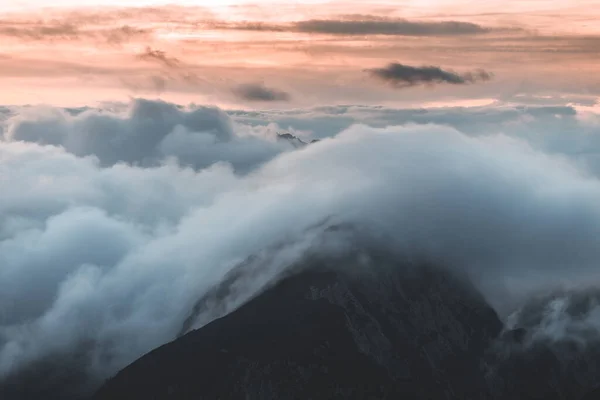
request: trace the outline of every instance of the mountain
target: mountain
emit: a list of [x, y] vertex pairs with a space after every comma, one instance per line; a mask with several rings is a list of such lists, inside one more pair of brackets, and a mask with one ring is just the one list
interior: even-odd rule
[[508, 399], [518, 399], [571, 400], [571, 399], [600, 400], [600, 389], [594, 390], [600, 383], [600, 336], [597, 323], [600, 300], [600, 291], [593, 289], [581, 289], [576, 291], [559, 291], [531, 299], [511, 317], [513, 329], [507, 330], [495, 341], [486, 352], [486, 363], [489, 367], [488, 372], [488, 386], [493, 389], [497, 398]]
[[376, 255], [371, 260], [372, 268], [360, 268], [355, 265], [333, 268], [326, 263], [313, 262], [310, 268], [296, 271], [234, 311], [151, 352], [124, 369], [106, 383], [96, 394], [95, 400], [134, 399], [332, 399], [339, 398], [362, 399], [491, 399], [482, 371], [482, 354], [503, 327], [495, 313], [468, 282], [442, 269], [427, 266], [409, 267]]
[[598, 388], [594, 390], [585, 395], [581, 400], [599, 400], [600, 398], [600, 388]]
[[75, 351], [70, 354], [55, 354], [29, 366], [15, 374], [7, 377], [0, 382], [0, 400], [86, 400], [86, 394], [89, 390], [88, 386], [89, 378], [85, 372], [85, 351]]
[[[249, 258], [229, 273], [221, 283], [200, 297], [181, 327], [179, 337], [141, 357], [103, 384], [90, 400], [182, 399], [314, 399], [509, 400], [600, 400], [600, 337], [594, 326], [600, 300], [600, 292], [593, 290], [552, 294], [528, 301], [505, 326], [494, 311], [467, 278], [448, 269], [424, 263], [411, 263], [385, 251], [355, 249], [351, 254], [324, 257], [312, 254], [282, 274], [275, 276], [269, 266], [283, 246]], [[32, 366], [0, 385], [0, 400], [88, 400], [89, 378], [83, 373], [86, 348], [68, 355], [57, 355]], [[543, 336], [550, 329], [551, 336]]]
[[[278, 133], [277, 134], [277, 140], [287, 141], [288, 142], [293, 146], [296, 148], [300, 148], [306, 146], [308, 143], [304, 141], [290, 133], [286, 132], [280, 132]], [[311, 143], [315, 141], [313, 139], [313, 141]]]

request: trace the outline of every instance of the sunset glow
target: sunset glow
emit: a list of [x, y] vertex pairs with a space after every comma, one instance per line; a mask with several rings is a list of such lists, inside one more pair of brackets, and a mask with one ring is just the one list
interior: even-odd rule
[[[539, 95], [595, 97], [600, 89], [600, 79], [597, 74], [600, 60], [600, 24], [594, 23], [600, 14], [600, 2], [595, 0], [577, 1], [489, 1], [476, 3], [458, 0], [354, 2], [350, 1], [190, 1], [180, 0], [170, 5], [157, 1], [130, 0], [108, 1], [57, 1], [48, 9], [46, 1], [23, 0], [2, 2], [0, 24], [0, 85], [7, 89], [0, 96], [0, 103], [44, 102], [81, 104], [144, 95], [184, 101], [197, 97], [219, 104], [236, 104], [229, 91], [232, 85], [260, 81], [293, 93], [294, 106], [314, 104], [316, 96], [324, 103], [352, 101], [358, 93], [367, 93], [370, 100], [381, 104], [436, 101], [440, 96], [459, 100], [512, 97], [526, 89]], [[365, 79], [363, 70], [380, 66], [393, 61], [407, 64], [438, 65], [458, 71], [480, 68], [494, 73], [494, 81], [472, 87], [395, 91]], [[436, 29], [449, 21], [480, 29], [472, 34], [456, 32], [388, 33], [377, 29]], [[176, 66], [158, 58], [139, 57], [148, 47], [178, 62]], [[59, 94], [45, 96], [60, 87]], [[564, 71], [577, 71], [575, 76]]]

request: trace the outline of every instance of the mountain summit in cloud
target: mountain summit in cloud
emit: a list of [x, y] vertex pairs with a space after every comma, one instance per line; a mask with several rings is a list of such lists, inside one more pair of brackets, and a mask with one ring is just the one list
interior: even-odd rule
[[102, 400], [135, 397], [181, 399], [341, 399], [576, 400], [600, 386], [600, 62], [600, 0], [507, 1], [273, 0], [55, 0], [0, 1], [0, 400], [89, 400], [100, 387]]
[[[296, 266], [298, 270], [229, 314], [146, 355], [120, 372], [100, 389], [93, 400], [167, 398], [190, 399], [194, 398], [255, 399], [265, 398], [362, 399], [368, 398], [385, 399], [403, 398], [435, 400], [440, 399], [483, 398], [488, 391], [479, 364], [482, 353], [501, 328], [501, 323], [494, 312], [467, 283], [443, 270], [425, 266], [393, 265], [402, 262], [384, 254], [355, 252], [338, 258], [309, 260]], [[205, 309], [214, 304], [230, 301], [231, 288], [241, 284], [242, 273], [215, 292], [216, 297], [203, 299]]]
[[[65, 389], [65, 382], [77, 382], [67, 388], [93, 390], [139, 357], [195, 328], [200, 328], [238, 309], [311, 260], [330, 259], [325, 266], [334, 266], [349, 275], [387, 264], [368, 261], [377, 255], [392, 252], [396, 268], [424, 263], [442, 267], [459, 277], [466, 276], [503, 323], [516, 345], [490, 344], [493, 380], [500, 393], [513, 393], [519, 386], [497, 383], [524, 375], [519, 365], [549, 365], [538, 384], [561, 381], [561, 394], [570, 387], [589, 388], [595, 383], [592, 367], [588, 376], [571, 364], [593, 362], [598, 327], [595, 289], [600, 248], [600, 198], [597, 120], [571, 107], [490, 106], [473, 108], [406, 109], [345, 105], [286, 110], [226, 110], [209, 106], [185, 106], [139, 98], [128, 105], [110, 104], [102, 108], [0, 107], [0, 194], [0, 385], [4, 391]], [[437, 289], [415, 311], [421, 322], [397, 328], [429, 333], [421, 344], [442, 342], [449, 333], [439, 328], [433, 336], [428, 302], [435, 301]], [[374, 302], [401, 308], [403, 304], [381, 297]], [[395, 364], [390, 374], [418, 373]], [[372, 257], [351, 252], [362, 248], [379, 250]], [[235, 335], [246, 335], [245, 325], [235, 321]], [[280, 302], [292, 309], [303, 297]], [[314, 337], [326, 342], [337, 330]], [[358, 333], [371, 334], [379, 329], [370, 325]], [[428, 357], [442, 357], [435, 345]], [[559, 294], [535, 301], [537, 294]], [[377, 280], [382, 287], [394, 281]], [[573, 296], [587, 288], [589, 295]], [[383, 326], [386, 316], [374, 320]]]
[[[592, 332], [577, 345], [578, 339], [561, 334], [548, 341], [539, 332], [551, 333], [548, 321], [552, 302], [529, 303], [512, 326], [504, 326], [498, 316], [466, 278], [442, 268], [423, 264], [413, 264], [382, 251], [361, 249], [358, 242], [353, 251], [334, 258], [308, 258], [278, 282], [230, 313], [151, 352], [124, 369], [102, 386], [93, 400], [123, 399], [218, 398], [236, 399], [295, 398], [329, 399], [341, 396], [346, 399], [375, 399], [454, 400], [472, 399], [491, 400], [533, 399], [558, 400], [568, 397], [578, 400], [598, 386], [596, 360], [600, 355], [598, 331]], [[244, 264], [198, 303], [193, 318], [204, 317], [220, 304], [235, 301], [236, 288], [265, 266], [259, 261]], [[569, 305], [555, 317], [570, 318], [581, 312], [589, 316], [596, 308], [586, 301], [587, 296], [574, 292], [558, 298]], [[576, 331], [578, 322], [565, 320], [565, 328]], [[582, 327], [591, 328], [592, 324], [586, 322]]]

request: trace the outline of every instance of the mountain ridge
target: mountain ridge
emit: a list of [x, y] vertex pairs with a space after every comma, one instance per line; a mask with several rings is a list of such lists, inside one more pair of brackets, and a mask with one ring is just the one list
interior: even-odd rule
[[[349, 274], [321, 265], [288, 276], [234, 311], [151, 352], [117, 374], [100, 389], [94, 399], [189, 398], [373, 398], [384, 399], [412, 395], [414, 399], [439, 398], [451, 399], [473, 395], [488, 397], [483, 379], [477, 381], [479, 358], [470, 355], [482, 353], [503, 326], [495, 313], [475, 291], [461, 283], [449, 272], [422, 266], [401, 272], [399, 267], [386, 267], [370, 274]], [[469, 370], [471, 374], [456, 374], [456, 366]]]

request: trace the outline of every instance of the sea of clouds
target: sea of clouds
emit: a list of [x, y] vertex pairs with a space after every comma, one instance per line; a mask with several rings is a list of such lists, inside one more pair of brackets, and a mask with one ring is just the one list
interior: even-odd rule
[[[301, 259], [307, 250], [324, 246], [319, 229], [325, 224], [349, 223], [408, 256], [422, 256], [467, 272], [501, 314], [509, 313], [523, 298], [550, 288], [600, 285], [600, 116], [566, 107], [521, 107], [501, 105], [474, 108], [398, 109], [360, 106], [340, 106], [298, 110], [253, 112], [194, 106], [182, 107], [163, 102], [138, 99], [127, 105], [113, 105], [97, 109], [65, 109], [42, 107], [0, 107], [0, 381], [42, 360], [77, 350], [83, 357], [78, 360], [88, 374], [102, 380], [151, 349], [176, 337], [196, 301], [242, 261], [280, 243], [287, 243], [269, 262], [273, 267], [259, 281], [243, 287], [248, 297], [277, 273]], [[599, 308], [588, 307], [589, 329], [600, 330]], [[277, 136], [282, 131], [293, 133], [309, 145]], [[570, 322], [561, 317], [561, 329]]]

